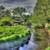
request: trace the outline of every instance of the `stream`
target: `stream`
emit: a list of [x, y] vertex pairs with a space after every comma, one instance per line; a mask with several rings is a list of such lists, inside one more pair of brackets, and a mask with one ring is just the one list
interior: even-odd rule
[[[30, 50], [35, 50], [37, 46], [35, 43], [33, 37], [34, 39], [33, 33], [31, 33], [31, 37], [28, 44], [26, 44], [23, 46], [18, 48], [18, 50]], [[9, 42], [0, 44], [0, 50], [17, 50], [16, 48], [9, 48], [9, 46], [12, 46], [13, 47], [14, 44], [15, 46], [17, 42], [16, 41], [12, 42], [7, 43]], [[4, 49], [5, 48], [7, 49]]]
[[34, 33], [30, 33], [32, 34], [29, 42], [28, 45], [24, 45], [24, 47], [20, 47], [19, 50], [35, 50], [37, 46], [37, 44], [35, 44], [33, 37], [34, 39], [33, 34]]

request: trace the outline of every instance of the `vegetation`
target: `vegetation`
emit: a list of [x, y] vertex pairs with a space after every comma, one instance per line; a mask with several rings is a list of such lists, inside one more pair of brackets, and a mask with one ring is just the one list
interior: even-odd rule
[[47, 46], [48, 48], [48, 39], [47, 39], [48, 37], [47, 33], [44, 31], [43, 27], [36, 27], [35, 30], [35, 34], [34, 34], [35, 36], [35, 40], [38, 45], [37, 49], [35, 50], [44, 50]]
[[[37, 0], [36, 7], [35, 5], [34, 11], [34, 15], [33, 13], [31, 20], [32, 18], [32, 23], [35, 24], [44, 24], [48, 21], [45, 20], [49, 17], [50, 17], [50, 11], [49, 13], [50, 9], [50, 5], [49, 0]], [[34, 21], [34, 19], [35, 19], [35, 20]]]
[[[20, 16], [18, 17], [18, 16], [11, 16], [11, 10], [7, 10], [5, 11], [5, 7], [4, 6], [0, 6], [0, 12], [1, 12], [1, 15], [0, 15], [0, 42], [3, 42], [3, 41], [11, 41], [11, 40], [15, 40], [16, 38], [17, 40], [23, 37], [25, 37], [26, 35], [28, 35], [28, 29], [26, 28], [26, 26], [20, 24], [19, 23], [23, 23], [21, 22], [23, 20], [23, 17]], [[17, 15], [17, 14], [22, 15], [23, 12], [26, 12], [26, 9], [21, 7], [17, 7], [17, 8], [13, 9], [13, 13], [14, 13], [14, 15]], [[2, 13], [2, 12], [4, 12]], [[18, 13], [16, 14], [16, 13]], [[4, 14], [3, 13], [4, 13]], [[18, 23], [18, 24], [17, 24]]]
[[26, 12], [26, 9], [22, 7], [18, 7], [13, 10], [14, 14], [17, 14], [21, 16], [23, 12]]
[[47, 48], [46, 49], [46, 50], [50, 50], [50, 47], [49, 47]]
[[17, 39], [23, 37], [21, 36], [25, 37], [26, 35], [27, 33], [28, 35], [28, 29], [26, 27], [19, 25], [15, 26], [0, 26], [0, 41], [4, 41], [16, 39], [17, 37]]
[[[47, 48], [48, 47], [48, 41], [49, 39], [48, 39], [48, 35], [47, 32], [45, 32], [44, 28], [46, 23], [48, 22], [47, 19], [50, 18], [50, 3], [49, 3], [49, 0], [37, 0], [37, 2], [35, 8], [34, 8], [34, 14], [32, 15], [31, 21], [33, 26], [35, 30], [35, 40], [38, 45], [38, 48], [36, 50], [45, 50], [45, 48]], [[44, 26], [44, 27], [43, 26]], [[35, 28], [36, 28], [36, 29]]]
[[[32, 30], [33, 30], [33, 32], [35, 31], [35, 34], [34, 35], [35, 35], [35, 41], [38, 44], [38, 46], [36, 50], [45, 50], [46, 49], [46, 50], [50, 50], [50, 47], [48, 47], [48, 41], [49, 39], [48, 39], [48, 35], [47, 32], [45, 32], [45, 24], [48, 22], [47, 19], [50, 18], [50, 0], [37, 0], [37, 2], [35, 8], [34, 8], [34, 14], [32, 14], [32, 16], [26, 16], [24, 15], [23, 17], [22, 14], [23, 12], [27, 12], [27, 10], [25, 8], [22, 7], [17, 7], [17, 8], [13, 9], [13, 12], [14, 14], [13, 14], [14, 16], [11, 16], [11, 10], [6, 10], [6, 11], [4, 11], [5, 10], [5, 7], [2, 6], [0, 6], [0, 13], [1, 15], [0, 15], [0, 41], [9, 41], [9, 40], [14, 40], [14, 39], [17, 39], [17, 40], [19, 39], [26, 36], [26, 35], [30, 34], [28, 33], [28, 29], [26, 28], [27, 25], [30, 28], [32, 24]], [[50, 27], [47, 28], [50, 29]], [[15, 15], [17, 15], [16, 17]], [[18, 16], [18, 15], [20, 15]], [[17, 24], [17, 23], [19, 23]], [[47, 47], [48, 47], [48, 48]], [[47, 48], [47, 49], [46, 48]]]

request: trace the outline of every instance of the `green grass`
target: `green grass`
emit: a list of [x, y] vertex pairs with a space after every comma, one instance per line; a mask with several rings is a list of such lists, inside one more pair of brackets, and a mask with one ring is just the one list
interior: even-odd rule
[[1, 17], [0, 20], [1, 21], [13, 21], [14, 19], [13, 20], [11, 16], [3, 16], [5, 17]]
[[50, 47], [49, 47], [47, 48], [46, 49], [46, 50], [50, 50]]
[[6, 21], [10, 22], [13, 26], [13, 22], [17, 20], [12, 19], [12, 17], [10, 16], [3, 16], [5, 17], [0, 17], [0, 25], [2, 25], [3, 23], [3, 26], [5, 21]]
[[0, 26], [0, 41], [12, 40], [18, 37], [21, 38], [22, 36], [26, 36], [26, 34], [27, 34], [29, 29], [28, 29], [24, 26], [18, 25], [16, 26]]
[[48, 29], [50, 29], [50, 26], [48, 26]]

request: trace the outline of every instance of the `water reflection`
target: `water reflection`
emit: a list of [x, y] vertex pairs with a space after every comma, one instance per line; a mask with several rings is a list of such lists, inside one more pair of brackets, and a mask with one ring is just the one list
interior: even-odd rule
[[[34, 41], [33, 36], [34, 38], [33, 33], [30, 34], [32, 34], [30, 39], [29, 37], [27, 42], [25, 42], [25, 46], [23, 43], [21, 46], [22, 47], [17, 47], [13, 48], [12, 47], [14, 47], [14, 44], [15, 46], [17, 42], [16, 41], [12, 42], [7, 43], [9, 42], [1, 44], [0, 45], [0, 50], [31, 50], [35, 50], [35, 49], [37, 46]], [[13, 46], [10, 48], [9, 46]], [[5, 48], [6, 49], [4, 49], [4, 48]]]
[[34, 41], [34, 37], [33, 33], [30, 34], [32, 34], [28, 44], [26, 44], [22, 47], [19, 48], [19, 50], [35, 50], [37, 46], [38, 45], [34, 43], [36, 42], [32, 42]]
[[24, 46], [19, 48], [19, 50], [35, 50], [35, 49], [37, 45], [35, 43], [31, 42], [30, 41], [28, 45], [24, 45]]

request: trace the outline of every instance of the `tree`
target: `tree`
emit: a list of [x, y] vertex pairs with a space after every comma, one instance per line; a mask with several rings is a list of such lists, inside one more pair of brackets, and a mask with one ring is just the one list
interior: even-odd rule
[[4, 16], [5, 12], [4, 13], [5, 8], [2, 4], [0, 7], [0, 17]]
[[[50, 18], [50, 2], [49, 4], [50, 0], [37, 0], [37, 1], [36, 5], [34, 9], [34, 13], [31, 19], [33, 24], [35, 23], [37, 25], [38, 24], [45, 24], [46, 22], [46, 20], [49, 16]], [[44, 28], [44, 25], [42, 29], [40, 25], [40, 28], [39, 25], [36, 27], [35, 34], [35, 40], [38, 44], [39, 45], [37, 49], [38, 50], [44, 50], [47, 46], [48, 48], [48, 38], [47, 40], [48, 35], [47, 34], [43, 28]], [[38, 28], [38, 29], [37, 30], [37, 28]]]
[[26, 12], [26, 9], [22, 7], [18, 7], [16, 8], [15, 8], [13, 12], [15, 13], [13, 14], [17, 14], [22, 15], [23, 12]]
[[10, 10], [6, 10], [5, 13], [5, 15], [10, 16]]
[[[37, 1], [36, 5], [34, 9], [34, 13], [32, 17], [32, 21], [35, 23], [45, 23], [48, 16], [49, 18], [50, 15], [50, 11], [49, 13], [50, 9], [49, 10], [50, 6], [49, 0], [37, 0]], [[34, 19], [36, 20], [33, 20]]]
[[2, 4], [0, 7], [0, 10], [4, 10], [5, 8]]

